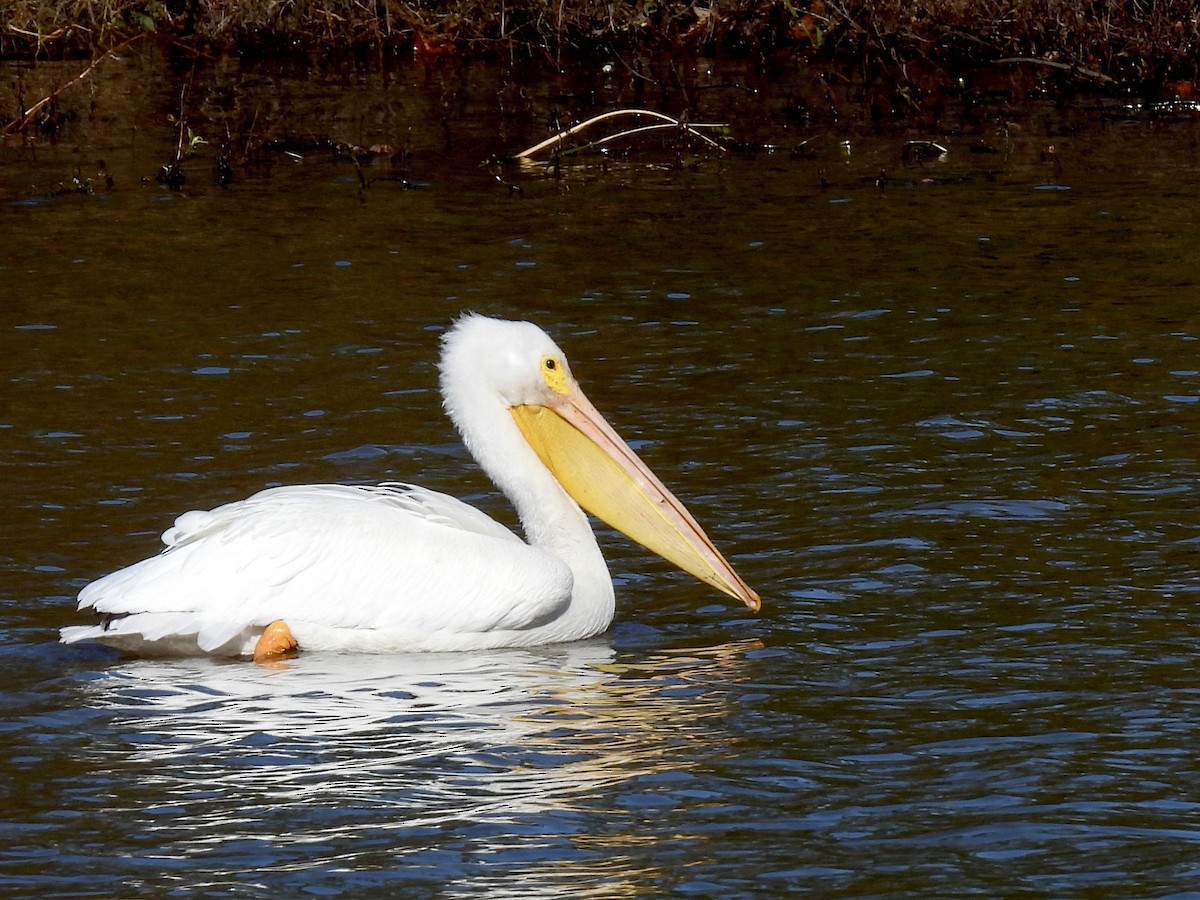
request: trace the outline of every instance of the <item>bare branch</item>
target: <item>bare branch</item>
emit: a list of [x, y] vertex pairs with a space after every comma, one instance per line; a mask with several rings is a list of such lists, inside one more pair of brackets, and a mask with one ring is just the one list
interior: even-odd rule
[[516, 154], [513, 159], [525, 159], [601, 122], [617, 117], [632, 116], [644, 116], [656, 119], [669, 124], [637, 128], [601, 139], [588, 145], [595, 146], [623, 136], [643, 131], [670, 127], [679, 128], [719, 149], [723, 149], [718, 143], [697, 130], [701, 128], [721, 128], [726, 126], [722, 124], [687, 124], [676, 118], [654, 111], [642, 109], [627, 109], [610, 111], [588, 119]]
[[113, 55], [118, 53], [143, 37], [138, 35], [105, 52], [93, 60], [86, 69], [23, 112], [21, 116], [11, 120], [0, 129], [0, 135], [6, 135], [25, 130], [40, 111], [55, 101], [59, 95], [86, 80], [99, 66], [106, 59]]

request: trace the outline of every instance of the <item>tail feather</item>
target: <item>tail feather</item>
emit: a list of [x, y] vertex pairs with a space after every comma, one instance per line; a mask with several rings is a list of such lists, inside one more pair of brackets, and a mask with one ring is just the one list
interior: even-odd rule
[[95, 641], [123, 651], [141, 655], [166, 656], [210, 654], [225, 656], [241, 656], [250, 653], [260, 628], [244, 622], [204, 622], [191, 613], [136, 613], [89, 626], [68, 626], [60, 629], [60, 640], [66, 644], [88, 641]]

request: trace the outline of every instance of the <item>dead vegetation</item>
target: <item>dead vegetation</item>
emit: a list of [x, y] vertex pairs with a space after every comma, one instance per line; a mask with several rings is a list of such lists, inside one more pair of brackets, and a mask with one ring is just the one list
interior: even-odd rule
[[295, 0], [10, 0], [0, 6], [0, 56], [96, 59], [123, 42], [142, 36], [177, 45], [196, 53], [233, 52], [251, 55], [292, 54], [312, 55], [413, 53], [428, 62], [447, 55], [516, 57], [561, 66], [590, 59], [619, 57], [635, 69], [648, 55], [660, 59], [729, 54], [754, 60], [766, 67], [798, 59], [835, 68], [866, 80], [883, 77], [897, 84], [953, 83], [962, 70], [986, 64], [1045, 67], [1080, 83], [1113, 85], [1148, 96], [1192, 98], [1200, 72], [1200, 12], [1191, 0], [1128, 3], [1113, 0], [648, 0]]

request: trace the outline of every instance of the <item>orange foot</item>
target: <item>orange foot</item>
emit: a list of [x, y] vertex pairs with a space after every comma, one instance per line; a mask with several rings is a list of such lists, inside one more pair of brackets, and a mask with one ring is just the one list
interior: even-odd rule
[[284, 620], [276, 620], [266, 627], [256, 644], [252, 658], [257, 662], [271, 661], [298, 649], [298, 644]]

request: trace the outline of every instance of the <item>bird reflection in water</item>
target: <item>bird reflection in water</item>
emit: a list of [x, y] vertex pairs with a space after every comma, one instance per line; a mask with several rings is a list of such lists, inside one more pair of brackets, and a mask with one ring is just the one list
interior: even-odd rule
[[[573, 895], [617, 896], [638, 894], [647, 883], [642, 849], [660, 836], [629, 824], [653, 809], [686, 801], [675, 793], [694, 767], [734, 754], [736, 739], [725, 728], [728, 705], [757, 641], [739, 642], [701, 649], [665, 650], [632, 658], [603, 642], [589, 641], [543, 648], [474, 654], [306, 655], [275, 669], [204, 660], [129, 660], [87, 685], [86, 703], [109, 710], [116, 742], [99, 753], [114, 767], [138, 771], [137, 782], [120, 800], [131, 808], [121, 816], [158, 835], [165, 853], [182, 861], [203, 855], [217, 875], [225, 848], [254, 843], [261, 867], [289, 872], [283, 886], [300, 886], [341, 873], [405, 867], [403, 877], [427, 886], [451, 878], [456, 884], [518, 889], [527, 896], [553, 896], [569, 883]], [[230, 853], [225, 880], [247, 865], [241, 853]], [[165, 821], [144, 811], [166, 805], [179, 812]]]

